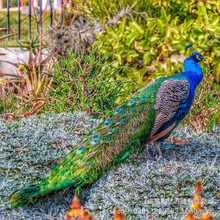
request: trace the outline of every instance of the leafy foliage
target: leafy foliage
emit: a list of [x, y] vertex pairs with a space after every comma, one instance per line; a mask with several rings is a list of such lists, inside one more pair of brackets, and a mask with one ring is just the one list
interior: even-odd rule
[[[189, 0], [183, 1], [177, 0], [179, 1], [173, 0], [169, 1], [165, 0], [161, 1], [161, 0], [119, 0], [103, 1], [95, 0], [79, 1], [80, 0], [73, 2], [77, 5], [77, 9], [81, 11], [91, 19], [99, 19], [105, 22], [108, 18], [113, 17], [120, 11], [126, 8], [130, 8], [134, 11], [140, 13], [144, 13], [151, 17], [153, 16], [157, 17], [160, 13], [161, 7], [163, 7], [166, 11], [168, 13], [172, 15], [172, 19], [178, 15], [182, 21], [188, 16], [189, 19], [197, 17], [197, 11], [196, 11], [198, 0]], [[207, 9], [208, 13], [212, 12], [216, 13], [216, 14], [220, 12], [219, 7], [219, 2], [214, 0], [210, 0], [208, 1], [204, 1], [203, 3]]]
[[187, 117], [184, 121], [185, 125], [190, 124], [197, 131], [201, 130], [206, 131], [212, 131], [213, 127], [217, 124], [220, 124], [220, 95], [219, 91], [220, 87], [219, 85], [214, 83], [213, 78], [211, 74], [205, 76], [205, 78], [202, 83], [198, 86], [197, 93], [195, 97], [195, 99], [194, 104]]
[[212, 70], [212, 73], [215, 80], [219, 85], [220, 83], [220, 59], [218, 58], [217, 58], [214, 66]]
[[39, 38], [37, 37], [30, 41], [24, 42], [20, 42], [20, 46], [25, 49], [29, 50], [29, 59], [27, 63], [23, 62], [19, 63], [15, 63], [8, 61], [4, 61], [18, 68], [18, 74], [3, 74], [2, 85], [1, 89], [2, 91], [2, 99], [3, 107], [0, 112], [4, 114], [0, 115], [6, 119], [14, 117], [18, 117], [27, 116], [36, 113], [38, 109], [42, 107], [48, 100], [48, 91], [53, 79], [53, 75], [48, 75], [48, 70], [50, 66], [51, 59], [53, 58], [54, 54], [49, 54], [42, 57], [42, 44], [39, 43]]
[[94, 43], [95, 47], [99, 45], [101, 54], [105, 54], [114, 51], [112, 55], [109, 59], [115, 67], [126, 66], [136, 68], [135, 77], [132, 76], [126, 68], [124, 72], [127, 78], [133, 78], [138, 85], [139, 85], [148, 78], [147, 84], [153, 78], [160, 76], [164, 76], [164, 71], [157, 71], [152, 74], [149, 70], [148, 66], [153, 64], [156, 65], [168, 65], [168, 70], [166, 75], [175, 73], [180, 68], [174, 69], [170, 69], [173, 65], [170, 60], [170, 57], [175, 54], [180, 54], [184, 55], [185, 51], [185, 47], [189, 42], [193, 43], [195, 51], [202, 52], [206, 60], [206, 64], [211, 68], [215, 65], [214, 72], [217, 80], [219, 76], [218, 70], [219, 66], [220, 38], [220, 22], [219, 15], [217, 18], [215, 12], [208, 15], [204, 3], [199, 2], [194, 12], [196, 13], [196, 18], [192, 19], [185, 18], [183, 22], [177, 15], [174, 19], [172, 15], [167, 13], [164, 7], [160, 8], [160, 17], [137, 16], [134, 20], [130, 17], [125, 17], [118, 26], [111, 26], [101, 33], [97, 34], [98, 41]]
[[114, 17], [121, 11], [129, 8], [138, 12], [150, 13], [152, 8], [152, 0], [145, 0], [141, 1], [131, 0], [118, 0], [104, 1], [94, 0], [82, 1], [78, 0], [74, 2], [77, 6], [77, 7], [80, 12], [88, 17], [92, 20], [97, 19], [99, 19], [101, 23], [105, 22], [109, 19]]

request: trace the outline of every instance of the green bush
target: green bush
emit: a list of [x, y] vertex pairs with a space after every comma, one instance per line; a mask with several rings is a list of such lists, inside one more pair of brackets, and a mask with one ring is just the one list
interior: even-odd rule
[[220, 124], [220, 95], [219, 91], [220, 89], [220, 85], [214, 83], [213, 79], [211, 74], [207, 74], [205, 71], [205, 75], [204, 79], [197, 89], [193, 107], [191, 109], [187, 117], [184, 121], [185, 126], [191, 124], [193, 128], [198, 131], [200, 130], [207, 131], [212, 131], [214, 126]]
[[[182, 21], [185, 19], [195, 19], [197, 16], [197, 6], [198, 0], [187, 0], [183, 1], [179, 0], [137, 0], [115, 0], [107, 1], [93, 0], [81, 1], [77, 0], [79, 1], [75, 1], [78, 10], [82, 11], [83, 14], [87, 16], [91, 19], [99, 19], [103, 22], [118, 15], [122, 10], [127, 12], [132, 11], [136, 12], [138, 14], [143, 13], [141, 15], [146, 14], [150, 17], [158, 17], [160, 14], [161, 6], [166, 10], [167, 14], [171, 14], [171, 19], [174, 19], [177, 15]], [[215, 0], [209, 0], [202, 3], [206, 7], [208, 14], [213, 13], [217, 16], [220, 12], [220, 3]]]
[[85, 110], [88, 114], [98, 115], [102, 115], [107, 114], [111, 109], [115, 108], [116, 101], [122, 97], [128, 97], [132, 91], [126, 91], [124, 87], [133, 83], [129, 80], [124, 81], [115, 79], [115, 76], [120, 69], [112, 69], [109, 64], [105, 64], [105, 57], [97, 56], [95, 50], [90, 53], [82, 56], [77, 56], [71, 51], [67, 57], [60, 58], [62, 59], [54, 65], [54, 81], [53, 88], [50, 92], [51, 98], [53, 100], [50, 106], [47, 107], [59, 112], [62, 111]]
[[[215, 12], [208, 14], [204, 4], [200, 2], [197, 4], [196, 11], [197, 17], [194, 19], [185, 19], [183, 22], [177, 15], [173, 20], [171, 14], [167, 14], [166, 10], [162, 6], [160, 9], [160, 17], [137, 16], [134, 20], [129, 16], [124, 17], [119, 25], [106, 27], [108, 28], [97, 35], [98, 40], [94, 44], [95, 47], [99, 46], [100, 50], [100, 54], [105, 54], [114, 51], [108, 60], [116, 67], [126, 66], [130, 68], [128, 69], [125, 68], [122, 74], [126, 77], [135, 81], [138, 85], [147, 80], [147, 84], [152, 78], [172, 74], [180, 70], [180, 66], [172, 64], [170, 60], [171, 55], [180, 54], [185, 55], [185, 46], [190, 43], [193, 43], [194, 49], [197, 51], [202, 53], [206, 60], [206, 65], [211, 69], [216, 65], [216, 69], [213, 70], [218, 80], [219, 74], [218, 70], [220, 63], [219, 59], [220, 53], [220, 18], [215, 16]], [[163, 70], [162, 66], [159, 72], [149, 72], [148, 66], [153, 64], [157, 66], [163, 64], [167, 67]], [[136, 69], [135, 74], [131, 73], [129, 69]]]

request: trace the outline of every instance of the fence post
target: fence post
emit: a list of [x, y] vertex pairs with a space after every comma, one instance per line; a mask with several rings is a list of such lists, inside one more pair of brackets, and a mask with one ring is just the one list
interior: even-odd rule
[[49, 0], [50, 10], [50, 27], [54, 26], [53, 25], [53, 0]]
[[21, 24], [20, 17], [21, 13], [20, 10], [21, 4], [20, 0], [18, 0], [18, 40], [20, 40], [20, 36]]
[[63, 25], [64, 21], [64, 4], [63, 0], [61, 0], [61, 25]]
[[31, 40], [31, 19], [32, 11], [31, 13], [32, 4], [32, 0], [29, 0], [28, 3], [28, 40]]
[[39, 20], [40, 28], [40, 34], [42, 34], [42, 0], [39, 0], [40, 8], [39, 17], [40, 15], [40, 22]]
[[[10, 0], [7, 0], [7, 35], [11, 34], [10, 33]], [[9, 40], [10, 40], [10, 37], [6, 38]]]

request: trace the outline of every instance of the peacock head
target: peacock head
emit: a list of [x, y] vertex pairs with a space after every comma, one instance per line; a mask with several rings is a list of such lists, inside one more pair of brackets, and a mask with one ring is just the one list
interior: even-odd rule
[[193, 54], [189, 57], [192, 58], [195, 62], [199, 63], [199, 62], [204, 60], [204, 59], [200, 53], [196, 52], [194, 52], [193, 47], [193, 45], [192, 44], [188, 44], [187, 46], [186, 44], [185, 50], [186, 50], [190, 49], [192, 53]]
[[197, 52], [193, 52], [191, 56], [191, 57], [195, 62], [199, 63], [199, 62], [204, 60], [204, 59], [201, 54]]

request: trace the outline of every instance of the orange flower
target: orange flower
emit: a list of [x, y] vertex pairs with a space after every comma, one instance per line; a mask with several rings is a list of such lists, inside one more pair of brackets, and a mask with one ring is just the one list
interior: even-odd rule
[[202, 191], [202, 186], [201, 181], [198, 181], [196, 184], [195, 189], [195, 193], [193, 197], [193, 201], [192, 208], [196, 211], [191, 210], [186, 217], [185, 220], [214, 220], [214, 219], [209, 213], [205, 213], [200, 209], [204, 209], [204, 204], [205, 200], [201, 198], [201, 194], [203, 190]]
[[186, 217], [185, 220], [196, 220], [195, 216], [193, 212], [189, 212]]
[[201, 200], [201, 196], [198, 194], [194, 194], [193, 199], [193, 201], [200, 201]]
[[199, 194], [195, 194], [193, 197], [193, 201], [192, 208], [195, 209], [203, 209], [204, 207], [204, 202], [202, 200], [200, 195]]
[[206, 212], [206, 214], [205, 212], [202, 216], [202, 220], [214, 220], [214, 219], [210, 214]]
[[71, 215], [70, 217], [67, 213], [65, 216], [65, 220], [71, 220]]
[[192, 206], [193, 209], [203, 209], [204, 207], [204, 203], [202, 202], [198, 202], [200, 203], [193, 203]]
[[119, 208], [116, 208], [114, 213], [113, 220], [126, 220], [122, 212]]
[[84, 210], [82, 209], [73, 209], [67, 212], [67, 216], [74, 217], [84, 217]]
[[83, 210], [85, 209], [81, 206], [79, 199], [78, 200], [77, 196], [74, 196], [73, 201], [72, 199], [72, 204], [70, 205], [71, 209], [72, 210], [67, 211], [66, 216], [65, 215], [66, 219], [67, 220], [72, 220], [78, 218], [76, 219], [83, 220], [93, 220], [92, 216], [91, 216], [87, 210]]
[[195, 190], [197, 194], [201, 194], [203, 190], [202, 187], [202, 182], [201, 181], [197, 181], [195, 188]]
[[77, 196], [75, 195], [72, 201], [72, 204], [69, 206], [73, 209], [80, 209], [81, 207], [81, 205]]
[[91, 216], [87, 210], [85, 210], [84, 213], [83, 220], [93, 220], [92, 216]]

